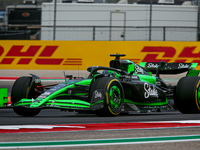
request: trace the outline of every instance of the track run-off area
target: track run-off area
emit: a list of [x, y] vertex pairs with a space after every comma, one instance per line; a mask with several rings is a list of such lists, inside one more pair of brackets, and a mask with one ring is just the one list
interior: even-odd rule
[[[170, 149], [195, 150], [200, 148], [200, 114], [182, 114], [177, 111], [159, 112], [141, 113], [131, 112], [128, 114], [124, 114], [114, 117], [98, 117], [92, 114], [81, 114], [74, 112], [62, 112], [59, 110], [42, 110], [40, 114], [34, 117], [22, 117], [15, 114], [12, 109], [0, 109], [0, 149], [51, 149], [62, 150], [66, 149], [87, 150], [99, 149], [124, 150], [134, 149], [141, 150], [147, 150], [152, 149], [161, 150]], [[3, 77], [5, 78], [0, 80], [0, 88], [9, 88], [9, 94], [15, 77]], [[41, 78], [43, 82], [59, 82], [63, 80], [61, 76], [54, 80], [50, 77], [48, 78]], [[174, 81], [174, 79], [167, 79], [170, 81]]]
[[0, 149], [4, 149], [15, 148], [17, 149], [22, 148], [49, 148], [68, 147], [74, 147], [93, 146], [102, 146], [117, 145], [121, 145], [140, 144], [145, 144], [162, 143], [179, 142], [198, 141], [200, 140], [200, 135], [190, 135], [186, 136], [175, 136], [157, 137], [153, 137], [133, 138], [127, 138], [107, 139], [103, 139], [85, 140], [81, 140], [61, 141], [47, 141], [27, 142], [14, 142], [4, 143], [0, 143], [1, 145]]
[[[176, 149], [182, 147], [181, 149], [198, 149], [200, 138], [199, 128], [200, 130], [200, 120], [165, 121], [154, 121], [131, 122], [135, 117], [137, 121], [140, 115], [132, 114], [124, 115], [110, 118], [98, 117], [90, 115], [86, 115], [73, 113], [64, 115], [60, 113], [56, 115], [52, 114], [51, 110], [47, 110], [35, 117], [27, 118], [14, 115], [12, 116], [11, 110], [4, 110], [10, 113], [6, 117], [14, 121], [8, 123], [10, 124], [5, 126], [6, 122], [0, 124], [0, 149], [85, 149], [142, 149], [168, 149]], [[165, 120], [167, 116], [170, 117], [170, 113], [160, 115], [153, 113], [155, 114], [147, 115], [141, 114], [141, 118], [151, 118], [152, 121], [157, 115], [157, 119], [163, 115]], [[79, 120], [80, 123], [74, 123], [64, 124], [64, 122], [75, 122]], [[1, 116], [0, 117], [2, 121], [6, 121], [5, 117]], [[124, 118], [130, 121], [128, 122], [122, 122]], [[76, 121], [71, 120], [73, 114]], [[59, 124], [54, 124], [56, 120], [60, 122]], [[176, 117], [183, 114], [176, 113]], [[92, 119], [94, 123], [81, 123], [84, 122], [92, 122]], [[2, 115], [3, 110], [0, 109], [1, 115]], [[52, 122], [47, 122], [50, 118]], [[41, 120], [47, 120], [46, 123]]]

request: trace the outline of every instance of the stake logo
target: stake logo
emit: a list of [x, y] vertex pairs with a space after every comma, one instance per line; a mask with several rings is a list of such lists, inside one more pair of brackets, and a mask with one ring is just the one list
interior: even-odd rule
[[156, 88], [154, 88], [156, 87], [147, 83], [144, 83], [144, 90], [145, 90], [144, 94], [144, 98], [146, 98], [146, 99], [150, 97], [150, 96], [154, 96], [158, 98], [158, 92]]
[[[24, 50], [24, 46], [15, 45], [11, 47], [11, 48], [7, 53], [1, 60], [0, 58], [0, 65], [8, 65], [13, 63], [16, 58], [20, 58], [17, 62], [16, 64], [19, 65], [26, 65], [30, 64], [31, 61], [35, 61], [35, 64], [40, 65], [82, 65], [82, 59], [80, 58], [52, 58], [54, 53], [55, 53], [58, 48], [58, 46], [45, 46], [45, 48], [40, 53], [41, 46], [29, 46], [29, 47], [25, 52]], [[4, 52], [3, 46], [2, 48], [0, 45], [0, 56], [2, 56]]]

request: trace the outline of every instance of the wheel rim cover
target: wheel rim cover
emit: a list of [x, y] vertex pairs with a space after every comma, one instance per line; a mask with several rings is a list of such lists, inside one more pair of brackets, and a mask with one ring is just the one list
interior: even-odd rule
[[197, 91], [197, 102], [200, 103], [200, 86]]
[[109, 93], [109, 96], [111, 108], [112, 108], [116, 109], [120, 107], [121, 101], [121, 92], [118, 86], [112, 86]]

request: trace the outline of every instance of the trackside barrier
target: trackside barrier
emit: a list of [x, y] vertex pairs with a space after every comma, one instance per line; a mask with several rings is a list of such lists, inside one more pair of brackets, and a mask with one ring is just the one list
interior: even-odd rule
[[4, 107], [3, 106], [8, 104], [8, 89], [6, 88], [0, 88], [0, 107]]
[[[108, 66], [111, 59], [110, 54], [114, 54], [119, 53], [127, 55], [121, 59], [129, 59], [137, 63], [139, 63], [143, 61], [148, 62], [158, 62], [162, 61], [169, 62], [184, 62], [189, 63], [196, 62], [200, 64], [200, 42], [180, 42], [146, 41], [38, 41], [8, 40], [2, 40], [0, 43], [0, 69], [26, 69], [49, 70], [86, 70], [90, 66]], [[200, 65], [198, 65], [197, 69], [200, 69]]]

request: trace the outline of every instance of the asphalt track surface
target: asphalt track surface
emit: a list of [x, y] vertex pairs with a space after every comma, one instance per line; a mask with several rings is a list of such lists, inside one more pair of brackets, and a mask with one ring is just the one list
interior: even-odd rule
[[[0, 133], [0, 147], [3, 142], [8, 142], [7, 144], [11, 144], [10, 142], [21, 142], [28, 147], [20, 147], [20, 145], [11, 148], [18, 149], [31, 149], [34, 147], [30, 147], [39, 142], [39, 146], [33, 148], [35, 149], [62, 150], [66, 149], [81, 150], [105, 149], [118, 150], [124, 149], [125, 150], [149, 150], [154, 149], [159, 150], [163, 150], [167, 149], [174, 150], [180, 149], [185, 150], [195, 150], [199, 149], [200, 145], [199, 139], [200, 131], [200, 126], [193, 127], [169, 127], [161, 128], [151, 127], [143, 129], [138, 128], [134, 129], [108, 130], [104, 130], [76, 131], [50, 132], [5, 133]], [[42, 110], [38, 116], [34, 117], [22, 117], [15, 114], [12, 109], [0, 109], [0, 126], [23, 125], [64, 125], [79, 124], [77, 125], [95, 123], [99, 124], [104, 123], [132, 123], [147, 122], [170, 121], [189, 121], [187, 120], [200, 121], [200, 114], [182, 114], [177, 111], [160, 112], [144, 113], [140, 113], [132, 112], [128, 114], [124, 114], [114, 117], [98, 117], [92, 114], [82, 114], [74, 112], [62, 112], [59, 110]], [[5, 70], [7, 71], [2, 70], [0, 76], [14, 76], [28, 75], [27, 71]], [[58, 71], [49, 71], [45, 72], [37, 71], [29, 71], [34, 72], [40, 76], [49, 76], [62, 77], [62, 70], [59, 74]], [[74, 142], [74, 145], [62, 146], [50, 146], [50, 144], [46, 146], [41, 141], [50, 141], [50, 143], [59, 142], [63, 141], [66, 142]], [[119, 140], [116, 138], [119, 138], [126, 141], [123, 143], [118, 142], [113, 144], [103, 141], [105, 142], [100, 141], [101, 144], [96, 144], [90, 145], [95, 142], [92, 140], [108, 140], [112, 139], [114, 141]], [[13, 82], [14, 81], [0, 81], [0, 88], [9, 88], [9, 95]], [[147, 138], [142, 142], [130, 142], [130, 140], [141, 140], [141, 138]], [[89, 140], [90, 144], [84, 145], [79, 145], [85, 140]], [[167, 77], [166, 78], [173, 82], [179, 77], [176, 76], [175, 78]], [[191, 135], [196, 135], [195, 140], [191, 138]], [[25, 143], [31, 141], [35, 143], [33, 144]], [[83, 73], [78, 72], [75, 76], [79, 75]], [[47, 80], [43, 82], [52, 83], [52, 82]], [[168, 140], [160, 140], [163, 138], [168, 138]], [[170, 139], [177, 139], [174, 141], [170, 141]], [[152, 142], [149, 142], [148, 138], [150, 138]], [[182, 137], [187, 135], [186, 139]], [[157, 141], [154, 138], [161, 139]], [[61, 82], [60, 81], [52, 81], [55, 82]], [[84, 74], [83, 76], [88, 76]], [[41, 145], [43, 144], [43, 148]]]

